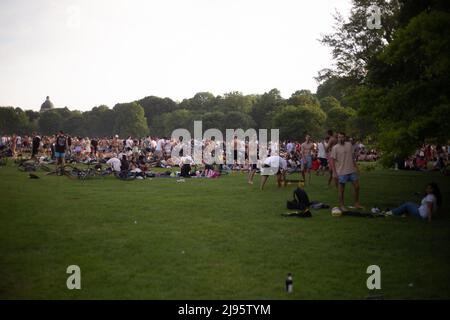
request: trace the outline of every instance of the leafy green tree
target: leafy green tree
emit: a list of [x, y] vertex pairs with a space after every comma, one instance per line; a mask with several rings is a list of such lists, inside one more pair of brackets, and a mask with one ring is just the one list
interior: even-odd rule
[[90, 137], [99, 137], [112, 136], [114, 133], [113, 129], [114, 121], [114, 111], [110, 109], [105, 105], [100, 105], [87, 112], [83, 112], [84, 125], [89, 136]]
[[324, 134], [324, 126], [326, 119], [326, 114], [317, 106], [297, 106], [289, 105], [282, 108], [277, 112], [275, 113], [274, 120], [274, 128], [280, 129], [280, 139], [290, 139], [303, 140], [307, 133], [311, 135], [315, 138], [322, 138]]
[[259, 96], [258, 96], [252, 108], [251, 115], [256, 124], [256, 129], [263, 128], [271, 128], [273, 121], [273, 117], [274, 113], [282, 107], [285, 103], [284, 99], [282, 98], [279, 89], [273, 89]]
[[151, 132], [154, 133], [160, 129], [161, 124], [158, 120], [162, 114], [175, 111], [178, 107], [177, 103], [169, 98], [162, 98], [154, 96], [149, 96], [137, 101], [137, 103], [143, 107], [146, 119], [147, 119], [147, 124]]
[[114, 113], [114, 124], [113, 129], [115, 133], [121, 136], [125, 136], [142, 137], [147, 135], [149, 130], [148, 128], [147, 121], [144, 110], [137, 102], [131, 102], [133, 103], [116, 104], [113, 109]]
[[26, 113], [19, 108], [7, 107], [0, 107], [0, 132], [7, 134], [24, 134], [29, 133], [30, 129], [30, 124]]
[[226, 94], [218, 100], [216, 111], [220, 111], [224, 113], [227, 113], [232, 111], [236, 111], [244, 113], [249, 114], [256, 99], [256, 96], [244, 95], [240, 92], [231, 92]]
[[180, 128], [186, 129], [190, 131], [193, 136], [193, 122], [195, 117], [193, 112], [189, 110], [185, 109], [180, 109], [170, 113], [164, 113], [161, 117], [162, 128], [161, 135], [170, 136], [173, 130]]
[[88, 135], [88, 131], [86, 127], [86, 123], [85, 119], [80, 111], [72, 111], [69, 117], [64, 120], [64, 131], [71, 134], [72, 135], [77, 136], [84, 137]]
[[192, 98], [188, 99], [184, 99], [179, 105], [180, 109], [186, 109], [195, 112], [202, 111], [200, 112], [205, 112], [212, 111], [212, 109], [217, 103], [218, 102], [216, 97], [211, 93], [207, 92], [200, 92], [195, 94]]
[[337, 98], [330, 96], [328, 96], [320, 100], [320, 106], [322, 110], [326, 113], [327, 113], [332, 109], [336, 107], [341, 107], [340, 101], [336, 99]]
[[[321, 40], [322, 43], [332, 48], [333, 59], [336, 61], [334, 69], [325, 69], [319, 72], [318, 81], [323, 81], [337, 76], [339, 78], [346, 78], [355, 84], [361, 84], [367, 73], [367, 64], [393, 40], [393, 35], [398, 25], [398, 21], [397, 16], [401, 7], [399, 1], [395, 0], [388, 1], [384, 0], [352, 0], [352, 6], [351, 13], [347, 21], [341, 14], [337, 12], [334, 17], [336, 22], [335, 25], [335, 33], [324, 35]], [[380, 8], [382, 28], [367, 28], [367, 21], [370, 16], [368, 8], [375, 5]]]
[[450, 98], [449, 94], [450, 80], [450, 38], [446, 35], [450, 34], [450, 14], [447, 5], [447, 11], [437, 10], [432, 4], [439, 4], [443, 1], [431, 2], [427, 10], [412, 18], [408, 24], [396, 32], [394, 39], [369, 67], [367, 86], [362, 96], [364, 104], [362, 110], [366, 114], [371, 116], [380, 123], [380, 145], [384, 150], [387, 157], [391, 159], [399, 155], [403, 156], [411, 153], [424, 142], [447, 143], [450, 136]]
[[36, 111], [30, 110], [26, 110], [25, 113], [27, 115], [29, 122], [37, 121], [39, 118], [40, 113]]
[[222, 112], [218, 111], [214, 111], [212, 112], [207, 112], [202, 115], [201, 120], [202, 120], [203, 130], [214, 128], [218, 129], [222, 131], [225, 129], [225, 114]]
[[337, 106], [330, 109], [327, 115], [326, 125], [327, 129], [330, 129], [336, 132], [339, 131], [343, 131], [348, 132], [349, 126], [349, 121], [352, 117], [356, 116], [356, 112], [354, 109]]
[[[223, 123], [225, 128], [222, 129], [241, 129], [246, 130], [249, 128], [253, 128], [255, 127], [255, 123], [251, 116], [245, 113], [238, 111], [232, 111], [225, 114]], [[223, 133], [225, 134], [225, 130]]]
[[60, 130], [65, 130], [64, 125], [64, 121], [65, 119], [61, 116], [61, 112], [58, 112], [57, 109], [51, 109], [53, 110], [46, 111], [42, 113], [41, 114], [38, 121], [39, 132], [42, 134], [47, 135], [51, 135], [55, 134]]
[[287, 104], [297, 106], [307, 106], [305, 105], [314, 106], [320, 106], [320, 103], [316, 96], [309, 91], [311, 90], [299, 90], [295, 92], [294, 92], [289, 99], [288, 98]]
[[360, 140], [364, 140], [372, 142], [376, 136], [378, 132], [378, 127], [376, 121], [370, 116], [362, 114], [358, 112], [352, 116], [347, 120], [346, 125], [347, 123], [346, 130], [347, 134]]

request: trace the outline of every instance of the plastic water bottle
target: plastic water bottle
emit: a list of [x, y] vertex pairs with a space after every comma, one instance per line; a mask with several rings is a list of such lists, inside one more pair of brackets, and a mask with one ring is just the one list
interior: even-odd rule
[[288, 273], [288, 276], [286, 280], [286, 292], [288, 293], [292, 293], [293, 291], [293, 281], [291, 273]]

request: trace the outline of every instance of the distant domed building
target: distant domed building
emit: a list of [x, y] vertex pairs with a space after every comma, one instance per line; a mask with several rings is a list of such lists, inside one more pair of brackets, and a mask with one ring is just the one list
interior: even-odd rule
[[53, 103], [50, 100], [49, 96], [47, 96], [45, 101], [41, 106], [40, 112], [44, 112], [50, 110], [52, 110], [54, 107]]

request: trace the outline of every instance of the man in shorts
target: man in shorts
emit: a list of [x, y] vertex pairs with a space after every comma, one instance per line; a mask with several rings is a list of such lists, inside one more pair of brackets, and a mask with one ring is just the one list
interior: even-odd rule
[[60, 131], [56, 138], [55, 143], [55, 148], [56, 166], [56, 170], [60, 172], [62, 174], [65, 162], [65, 154], [67, 146], [67, 137], [65, 136], [63, 131]]
[[32, 159], [37, 159], [37, 157], [39, 149], [41, 142], [41, 137], [39, 135], [35, 134], [33, 134], [34, 136], [32, 140]]
[[285, 183], [285, 177], [287, 168], [287, 164], [286, 160], [279, 156], [275, 155], [266, 158], [263, 162], [261, 169], [261, 185], [260, 189], [263, 190], [264, 186], [267, 181], [269, 176], [276, 174], [278, 187], [281, 187], [283, 182]]
[[355, 159], [354, 159], [352, 150], [352, 144], [345, 140], [345, 133], [338, 133], [338, 143], [332, 148], [330, 157], [333, 161], [331, 163], [333, 171], [338, 178], [339, 186], [338, 198], [339, 200], [339, 209], [343, 212], [347, 211], [344, 206], [344, 198], [345, 184], [350, 181], [353, 185], [355, 194], [355, 203], [354, 207], [357, 209], [363, 209], [359, 202], [359, 194], [360, 188]]
[[318, 154], [317, 156], [320, 162], [320, 165], [317, 171], [317, 175], [321, 174], [319, 173], [321, 172], [323, 176], [328, 166], [327, 153], [326, 151], [328, 142], [329, 141], [329, 137], [326, 137], [325, 139], [318, 143]]
[[305, 141], [301, 146], [301, 152], [302, 156], [303, 168], [302, 173], [303, 181], [305, 181], [305, 173], [308, 172], [309, 178], [309, 184], [311, 184], [311, 178], [312, 158], [312, 153], [314, 150], [314, 145], [311, 139], [310, 135], [306, 135], [305, 140]]

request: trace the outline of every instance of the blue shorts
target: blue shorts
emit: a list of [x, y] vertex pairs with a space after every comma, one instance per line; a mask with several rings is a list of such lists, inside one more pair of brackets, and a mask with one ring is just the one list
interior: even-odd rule
[[58, 158], [64, 158], [65, 157], [65, 153], [63, 152], [55, 152], [55, 157]]
[[312, 156], [306, 156], [303, 160], [304, 169], [311, 169], [312, 167]]
[[346, 184], [348, 182], [354, 182], [358, 181], [358, 176], [356, 172], [348, 174], [344, 175], [342, 175], [338, 176], [339, 183], [342, 184]]

